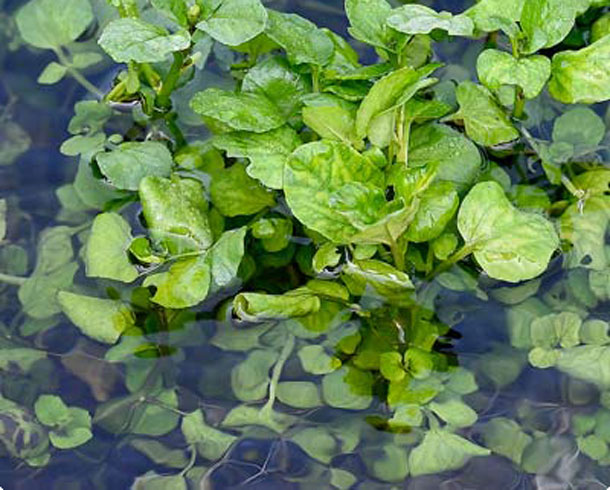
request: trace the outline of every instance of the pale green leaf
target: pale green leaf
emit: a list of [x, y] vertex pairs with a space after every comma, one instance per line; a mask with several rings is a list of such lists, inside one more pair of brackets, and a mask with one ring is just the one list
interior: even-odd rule
[[477, 60], [477, 71], [480, 82], [494, 92], [498, 92], [503, 85], [517, 85], [522, 89], [526, 98], [530, 99], [534, 98], [540, 94], [551, 74], [551, 61], [543, 55], [535, 55], [527, 57], [515, 58], [509, 53], [493, 49], [487, 49], [480, 54]]
[[188, 31], [180, 31], [170, 35], [164, 28], [135, 18], [122, 18], [111, 21], [104, 29], [98, 41], [99, 45], [118, 63], [134, 62], [141, 63], [152, 63], [164, 61], [171, 53], [183, 50], [189, 47], [191, 40]]
[[125, 330], [135, 325], [135, 315], [129, 306], [122, 301], [98, 298], [76, 294], [65, 291], [60, 291], [57, 296], [63, 312], [81, 331], [86, 336], [103, 343], [114, 344]]
[[130, 225], [117, 213], [102, 213], [93, 220], [85, 251], [85, 258], [86, 272], [89, 277], [98, 277], [112, 279], [124, 282], [132, 282], [139, 276], [136, 268], [130, 261], [127, 252], [132, 240]]
[[521, 211], [513, 207], [505, 195], [500, 185], [494, 182], [484, 182], [478, 184], [471, 190], [462, 203], [458, 216], [458, 228], [466, 243], [466, 247], [474, 252], [474, 256], [486, 272], [493, 278], [514, 282], [534, 278], [545, 270], [552, 255], [559, 245], [559, 239], [552, 224], [542, 216]]
[[62, 46], [67, 45], [76, 40], [87, 28], [94, 18], [92, 9], [88, 0], [32, 0], [22, 7], [15, 16], [16, 23], [22, 38], [28, 43], [39, 48], [50, 49], [56, 49]]
[[254, 38], [264, 30], [267, 22], [267, 13], [260, 0], [215, 0], [208, 2], [209, 12], [204, 12], [203, 19], [196, 25], [197, 29], [204, 31], [217, 41], [230, 46], [236, 46], [244, 43]]
[[391, 27], [400, 32], [407, 34], [428, 34], [436, 29], [445, 30], [449, 35], [458, 36], [468, 36], [472, 35], [474, 27], [473, 21], [468, 17], [464, 15], [453, 15], [447, 11], [438, 12], [424, 5], [408, 4], [393, 10], [391, 14], [387, 19], [387, 24]]

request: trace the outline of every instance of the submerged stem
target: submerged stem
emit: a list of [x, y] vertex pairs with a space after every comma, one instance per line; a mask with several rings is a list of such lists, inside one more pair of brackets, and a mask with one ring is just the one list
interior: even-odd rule
[[95, 95], [99, 98], [102, 98], [104, 95], [102, 91], [90, 82], [76, 69], [72, 67], [70, 62], [60, 48], [54, 50], [57, 57], [60, 62], [66, 69], [69, 74], [84, 88], [89, 92]]
[[285, 363], [293, 349], [295, 344], [295, 336], [290, 333], [285, 343], [279, 356], [273, 368], [272, 374], [269, 386], [269, 397], [262, 409], [261, 412], [266, 412], [271, 413], [276, 396], [277, 386]]

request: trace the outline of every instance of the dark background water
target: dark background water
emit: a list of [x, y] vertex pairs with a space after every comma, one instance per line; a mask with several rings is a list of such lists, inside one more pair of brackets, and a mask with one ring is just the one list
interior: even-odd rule
[[[31, 146], [14, 165], [0, 167], [0, 197], [16, 203], [28, 223], [21, 227], [22, 242], [33, 255], [37, 233], [54, 222], [59, 206], [54, 190], [62, 184], [71, 182], [76, 169], [76, 160], [62, 156], [57, 147], [69, 136], [66, 130], [75, 103], [86, 95], [83, 89], [69, 78], [54, 86], [40, 86], [35, 80], [46, 64], [54, 58], [52, 54], [23, 47], [13, 53], [0, 46], [0, 107], [12, 103], [10, 110], [13, 120], [23, 127], [33, 140]], [[119, 490], [128, 489], [134, 478], [154, 468], [146, 457], [127, 446], [117, 448], [116, 439], [96, 430], [94, 447], [75, 455], [71, 452], [56, 456], [49, 467], [35, 470], [6, 459], [0, 460], [0, 485], [5, 490], [72, 489], [105, 488]], [[580, 489], [603, 490], [610, 479], [603, 470], [598, 470], [594, 481], [571, 480], [569, 457], [559, 467], [565, 470], [543, 477], [522, 474], [504, 458], [492, 457], [472, 460], [463, 470], [446, 475], [435, 475], [407, 480], [400, 484], [384, 484], [367, 478], [361, 460], [346, 454], [340, 463], [362, 479], [358, 487], [363, 490], [402, 488], [412, 490], [519, 490], [532, 489], [547, 490]], [[310, 488], [300, 479], [314, 463], [300, 448], [288, 441], [245, 438], [232, 448], [214, 473], [209, 488], [226, 490], [237, 488], [279, 490]], [[563, 417], [570, 411], [569, 386], [565, 378], [550, 370], [544, 371], [526, 368], [516, 384], [496, 396], [484, 387], [481, 396], [489, 406], [482, 418], [503, 415], [512, 416], [517, 403], [527, 398], [539, 412], [542, 425], [558, 431]], [[504, 321], [504, 306], [492, 301], [483, 302], [470, 294], [457, 294], [447, 302], [446, 316], [451, 314], [451, 302], [459, 306], [461, 319], [455, 323], [453, 348], [463, 365], [472, 364], [494, 342], [506, 342], [506, 335], [500, 327]], [[348, 34], [341, 1], [290, 0], [285, 2], [267, 2], [270, 7], [298, 13], [343, 35]], [[181, 374], [185, 386], [197, 386], [202, 361], [211, 379], [223, 380], [222, 353], [210, 347], [185, 361]], [[95, 407], [84, 384], [56, 363], [57, 376], [55, 389], [87, 408]], [[47, 342], [59, 351], [75, 342], [74, 331], [59, 329]], [[92, 82], [103, 89], [109, 86], [115, 67], [107, 66], [87, 74]], [[439, 9], [459, 12], [471, 5], [471, 1], [439, 0], [427, 3]], [[546, 275], [543, 290], [562, 278], [561, 265], [557, 260]], [[9, 324], [18, 311], [18, 305], [7, 305], [0, 313], [0, 321]], [[5, 1], [0, 14], [9, 15], [25, 2]], [[461, 65], [463, 52], [454, 47], [446, 51]], [[365, 51], [364, 58], [374, 56], [370, 51]], [[208, 334], [214, 326], [202, 327]]]

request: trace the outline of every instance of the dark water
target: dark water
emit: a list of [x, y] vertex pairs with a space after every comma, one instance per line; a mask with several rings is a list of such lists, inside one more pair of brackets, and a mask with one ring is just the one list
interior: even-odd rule
[[[340, 488], [329, 484], [329, 469], [349, 471], [357, 480], [349, 487], [363, 490], [390, 489], [429, 490], [558, 490], [579, 489], [604, 490], [610, 483], [610, 471], [580, 454], [569, 429], [571, 414], [595, 412], [600, 404], [597, 388], [554, 371], [531, 368], [524, 359], [515, 379], [500, 387], [486, 376], [485, 356], [495, 349], [513, 359], [522, 355], [510, 346], [506, 325], [507, 305], [481, 291], [447, 292], [436, 309], [441, 320], [452, 328], [443, 348], [459, 365], [475, 371], [480, 389], [466, 397], [479, 414], [479, 421], [463, 433], [474, 441], [482, 441], [481, 427], [496, 417], [516, 418], [534, 434], [553, 440], [547, 452], [553, 456], [539, 473], [526, 471], [500, 455], [471, 459], [462, 469], [441, 474], [383, 481], [402, 462], [383, 451], [405, 435], [390, 434], [364, 421], [366, 416], [384, 414], [385, 406], [376, 402], [366, 411], [343, 411], [326, 407], [294, 411], [310, 428], [335, 427], [338, 435], [360, 434], [358, 448], [333, 451], [327, 462], [316, 461], [289, 437], [280, 437], [255, 426], [245, 431], [220, 460], [197, 464], [200, 485], [192, 488], [227, 490], [240, 488], [273, 490]], [[58, 145], [69, 136], [66, 130], [75, 103], [87, 95], [71, 78], [52, 86], [40, 86], [35, 79], [53, 55], [23, 47], [10, 52], [5, 41], [0, 42], [0, 112], [28, 133], [32, 145], [12, 165], [0, 166], [0, 198], [7, 199], [12, 213], [9, 218], [19, 222], [12, 227], [11, 242], [23, 246], [33, 264], [37, 237], [41, 230], [54, 224], [60, 207], [55, 191], [59, 186], [72, 181], [76, 170], [76, 160], [60, 155]], [[121, 490], [130, 488], [135, 478], [153, 470], [160, 474], [175, 474], [181, 471], [152, 461], [130, 443], [130, 437], [115, 437], [96, 427], [93, 442], [73, 451], [57, 452], [48, 466], [34, 469], [9, 457], [0, 458], [0, 485], [4, 490], [71, 489], [108, 489]], [[99, 402], [126, 393], [122, 383], [126, 371], [102, 361], [103, 350], [80, 337], [63, 319], [61, 325], [36, 338], [36, 345], [54, 354], [42, 371], [24, 376], [9, 371], [0, 373], [0, 389], [3, 393], [27, 390], [42, 384], [47, 392], [61, 394], [69, 403], [94, 411]], [[219, 349], [218, 331], [226, 326], [205, 315], [186, 321], [185, 328], [195, 328], [200, 338], [186, 343], [184, 359], [167, 358], [181, 398], [181, 410], [190, 411], [200, 406], [205, 409], [209, 424], [219, 420], [237, 402], [230, 389], [230, 369], [246, 356], [244, 352]], [[347, 34], [341, 2], [291, 1], [268, 3], [271, 7], [299, 13], [339, 33]], [[24, 320], [12, 289], [8, 286], [0, 286], [0, 321], [12, 332]], [[455, 42], [440, 47], [437, 54], [441, 60], [471, 69], [479, 48]], [[561, 260], [557, 258], [545, 275], [535, 296], [544, 297], [567, 281]], [[87, 73], [89, 79], [104, 90], [110, 84], [114, 69], [107, 64]], [[459, 13], [472, 2], [440, 0], [434, 7]], [[183, 452], [184, 444], [174, 432], [157, 439], [166, 446]], [[9, 17], [22, 2], [4, 1], [0, 15]], [[294, 352], [285, 364], [288, 379], [297, 361]], [[9, 136], [0, 133], [0, 145], [12, 144]], [[374, 53], [363, 50], [363, 60], [373, 59]], [[0, 38], [11, 39], [6, 29]], [[598, 309], [607, 316], [603, 303]]]

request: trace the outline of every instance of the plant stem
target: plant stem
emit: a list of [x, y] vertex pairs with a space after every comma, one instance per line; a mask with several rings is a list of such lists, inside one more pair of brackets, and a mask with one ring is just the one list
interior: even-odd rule
[[514, 105], [513, 116], [518, 119], [523, 119], [525, 111], [525, 103], [526, 101], [521, 87], [517, 87], [515, 95], [515, 100]]
[[172, 112], [167, 114], [165, 118], [166, 123], [168, 128], [174, 137], [176, 149], [186, 146], [187, 142], [181, 130], [176, 122], [177, 114], [174, 112]]
[[399, 245], [391, 234], [386, 224], [386, 231], [390, 248], [392, 255], [393, 260], [396, 268], [401, 271], [404, 271], [405, 267], [404, 253]]
[[269, 398], [261, 410], [263, 412], [271, 413], [276, 396], [277, 387], [284, 365], [293, 349], [295, 344], [295, 336], [290, 333], [285, 343], [279, 356], [274, 366], [269, 386]]
[[178, 52], [173, 54], [173, 62], [169, 71], [166, 77], [163, 81], [160, 91], [156, 98], [156, 104], [160, 109], [168, 110], [171, 106], [171, 100], [170, 98], [180, 77], [182, 67], [185, 57], [185, 52]]
[[425, 278], [428, 280], [449, 269], [456, 263], [469, 255], [473, 252], [475, 248], [473, 244], [466, 244], [456, 252], [450, 257], [437, 266], [435, 270]]
[[60, 48], [54, 50], [55, 54], [62, 65], [66, 68], [68, 73], [83, 87], [89, 92], [95, 95], [99, 98], [103, 97], [103, 92], [90, 82], [76, 69], [72, 67], [70, 62], [61, 50]]
[[317, 66], [313, 65], [311, 66], [312, 74], [312, 88], [313, 92], [317, 92], [316, 93], [320, 91], [319, 80], [319, 69]]
[[0, 273], [0, 282], [11, 285], [20, 286], [24, 284], [28, 278], [22, 277]]

